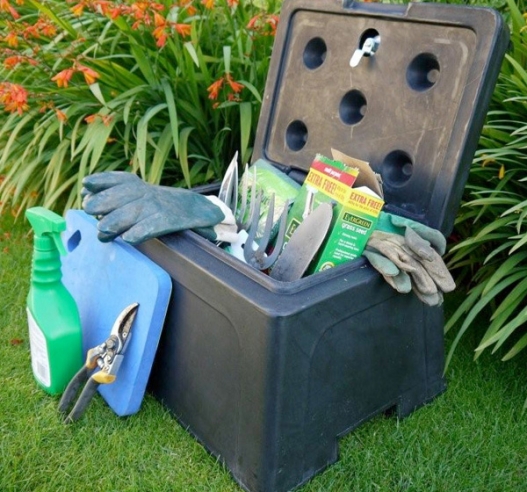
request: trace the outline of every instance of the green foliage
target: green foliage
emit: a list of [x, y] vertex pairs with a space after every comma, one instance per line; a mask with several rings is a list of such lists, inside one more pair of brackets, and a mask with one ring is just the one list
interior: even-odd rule
[[277, 21], [275, 0], [260, 2], [229, 0], [140, 2], [87, 0], [80, 2], [57, 0], [26, 0], [22, 6], [12, 1], [9, 9], [0, 13], [0, 59], [3, 63], [0, 101], [5, 110], [0, 116], [0, 202], [19, 208], [40, 204], [51, 208], [79, 206], [82, 177], [90, 173], [118, 169], [130, 169], [148, 182], [191, 187], [218, 179], [235, 151], [239, 150], [244, 162], [249, 160]]
[[485, 316], [489, 322], [474, 356], [478, 358], [485, 349], [492, 348], [493, 353], [505, 349], [501, 356], [504, 361], [510, 359], [527, 346], [527, 248], [527, 230], [526, 225], [527, 203], [527, 72], [524, 67], [527, 60], [527, 29], [525, 18], [513, 0], [507, 0], [512, 30], [511, 49], [507, 55], [502, 68], [475, 159], [472, 166], [463, 205], [457, 219], [456, 228], [461, 239], [450, 251], [449, 266], [455, 272], [458, 284], [470, 286], [466, 299], [448, 321], [446, 331], [457, 326], [458, 332], [447, 359], [448, 364], [460, 338], [471, 327], [478, 316]]

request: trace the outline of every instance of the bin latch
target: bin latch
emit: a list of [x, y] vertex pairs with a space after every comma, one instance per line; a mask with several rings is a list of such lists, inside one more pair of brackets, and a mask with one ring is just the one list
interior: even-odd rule
[[364, 56], [368, 57], [373, 56], [379, 47], [380, 43], [380, 35], [365, 38], [358, 48], [354, 52], [350, 60], [350, 67], [354, 68], [359, 64], [361, 60]]

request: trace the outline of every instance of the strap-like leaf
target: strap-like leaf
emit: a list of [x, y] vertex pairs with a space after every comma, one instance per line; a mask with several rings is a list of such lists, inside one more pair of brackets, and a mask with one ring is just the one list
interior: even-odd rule
[[513, 269], [521, 262], [527, 258], [527, 252], [523, 252], [512, 256], [505, 260], [496, 271], [489, 279], [482, 294], [482, 295], [486, 295], [494, 286], [504, 278], [508, 276]]
[[191, 133], [194, 129], [194, 127], [184, 127], [180, 134], [179, 147], [179, 156], [181, 168], [187, 187], [191, 189], [192, 185], [189, 171], [188, 152], [188, 140]]
[[167, 108], [167, 103], [162, 103], [148, 109], [144, 116], [140, 119], [137, 125], [137, 143], [135, 155], [139, 168], [141, 176], [146, 180], [146, 154], [147, 148], [148, 126], [151, 119], [159, 112]]
[[[477, 301], [484, 287], [484, 284], [480, 284], [470, 291], [464, 302], [462, 303], [451, 317], [445, 326], [445, 333], [449, 331], [452, 327]], [[469, 327], [471, 322], [475, 317], [476, 316], [466, 317], [464, 322], [458, 332], [450, 348], [445, 361], [445, 373], [452, 358], [454, 352], [460, 340]]]
[[196, 51], [193, 44], [191, 42], [187, 42], [183, 44], [185, 48], [191, 57], [193, 61], [197, 68], [201, 67], [200, 66], [200, 62]]
[[165, 98], [169, 114], [171, 133], [173, 143], [176, 154], [178, 157], [179, 145], [179, 124], [175, 100], [171, 85], [165, 78], [162, 82], [162, 86], [165, 94]]
[[511, 359], [527, 346], [527, 333], [525, 334], [524, 334], [506, 354], [501, 360], [506, 361]]
[[171, 149], [173, 146], [171, 125], [169, 122], [165, 127], [157, 143], [155, 152], [153, 157], [148, 179], [148, 182], [154, 184], [159, 184], [162, 176], [165, 165]]
[[248, 162], [249, 158], [248, 151], [249, 142], [251, 134], [252, 122], [252, 104], [248, 102], [243, 102], [239, 104], [240, 118], [240, 132], [241, 130], [240, 154], [242, 158], [242, 162]]

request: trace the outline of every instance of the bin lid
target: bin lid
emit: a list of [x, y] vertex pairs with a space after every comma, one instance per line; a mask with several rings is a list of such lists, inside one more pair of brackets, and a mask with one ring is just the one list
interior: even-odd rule
[[417, 220], [448, 234], [452, 227], [508, 41], [508, 30], [499, 13], [491, 9], [453, 5], [425, 4], [394, 5], [333, 0], [285, 0], [282, 8], [256, 136], [253, 160], [262, 157], [295, 175], [307, 171], [315, 155], [321, 153], [330, 156], [333, 148], [370, 163], [374, 171], [382, 175], [384, 186], [385, 210]]

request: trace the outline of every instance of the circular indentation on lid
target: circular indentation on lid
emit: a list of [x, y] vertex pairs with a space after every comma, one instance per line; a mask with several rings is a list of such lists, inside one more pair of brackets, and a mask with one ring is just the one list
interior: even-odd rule
[[411, 177], [413, 173], [413, 162], [410, 156], [405, 152], [401, 150], [394, 150], [386, 156], [382, 164], [382, 178], [385, 183], [396, 187], [404, 185]]
[[310, 40], [307, 44], [304, 50], [303, 57], [303, 62], [307, 68], [313, 70], [319, 67], [324, 63], [326, 56], [327, 52], [327, 48], [326, 44], [322, 38], [317, 37]]
[[424, 91], [429, 89], [437, 83], [440, 73], [440, 66], [438, 60], [433, 54], [427, 53], [423, 53], [418, 55], [412, 60], [407, 69], [406, 76], [408, 85], [414, 90], [419, 91]]
[[352, 125], [359, 123], [365, 115], [367, 110], [367, 102], [365, 96], [358, 90], [351, 90], [345, 94], [340, 103], [339, 108], [339, 115], [341, 119], [345, 124]]
[[308, 131], [307, 127], [303, 122], [299, 120], [295, 120], [289, 124], [287, 128], [285, 137], [286, 141], [286, 145], [293, 151], [298, 151], [302, 149], [305, 145], [307, 141], [308, 137]]

